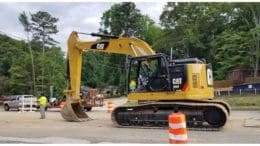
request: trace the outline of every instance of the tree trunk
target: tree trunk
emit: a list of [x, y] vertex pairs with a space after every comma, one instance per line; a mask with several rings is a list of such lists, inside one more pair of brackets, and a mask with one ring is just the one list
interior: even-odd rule
[[[258, 54], [259, 50], [259, 40], [257, 40], [256, 43], [256, 54], [255, 65], [254, 76], [255, 78], [258, 77], [258, 73], [259, 63], [259, 54], [258, 56], [259, 52]], [[260, 38], [259, 37], [259, 34], [257, 34], [257, 38], [256, 39]]]
[[42, 54], [43, 58], [42, 63], [42, 94], [44, 94], [44, 63], [45, 49], [45, 33], [43, 28], [43, 33], [44, 31], [43, 36], [42, 50]]
[[30, 45], [29, 32], [27, 32], [27, 41], [30, 53], [31, 58], [32, 72], [32, 93], [34, 96], [36, 91], [35, 88], [35, 72], [34, 63], [34, 59], [32, 51], [31, 45]]
[[[255, 61], [254, 77], [257, 77], [258, 76], [259, 60], [259, 36], [260, 36], [258, 32], [256, 33], [258, 34], [254, 35], [255, 45], [256, 48], [254, 49], [256, 49], [255, 54], [256, 54]], [[249, 7], [253, 16], [253, 20], [255, 24], [255, 27], [260, 24], [260, 17], [257, 13], [259, 12], [253, 8], [251, 4]]]

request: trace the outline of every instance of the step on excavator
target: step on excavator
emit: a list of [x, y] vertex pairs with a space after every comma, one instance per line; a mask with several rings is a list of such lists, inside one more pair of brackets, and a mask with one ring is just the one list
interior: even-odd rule
[[[214, 96], [212, 66], [205, 61], [197, 58], [190, 58], [171, 60], [164, 54], [160, 53], [156, 54], [150, 46], [146, 42], [134, 37], [122, 37], [105, 35], [94, 33], [83, 33], [73, 31], [68, 40], [67, 63], [67, 72], [68, 88], [64, 92], [66, 99], [66, 104], [61, 110], [61, 114], [64, 119], [68, 121], [86, 121], [91, 119], [85, 112], [81, 105], [80, 95], [80, 87], [82, 60], [82, 55], [83, 51], [95, 51], [107, 53], [113, 53], [127, 55], [126, 66], [126, 71], [127, 75], [126, 82], [126, 86], [128, 101], [124, 104], [115, 108], [110, 116], [115, 126], [120, 127], [151, 128], [168, 127], [168, 115], [174, 112], [183, 112], [186, 116], [187, 127], [191, 129], [202, 130], [220, 130], [226, 123], [230, 114], [230, 107], [225, 101], [213, 100]], [[78, 34], [85, 34], [101, 38], [95, 41], [81, 41]]]

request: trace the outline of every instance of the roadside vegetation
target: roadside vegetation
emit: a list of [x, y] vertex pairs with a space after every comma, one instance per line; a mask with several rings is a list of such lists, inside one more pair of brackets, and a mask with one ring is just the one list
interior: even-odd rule
[[[101, 18], [99, 33], [128, 37], [134, 36], [142, 39], [149, 43], [157, 53], [164, 53], [170, 55], [171, 47], [173, 51], [172, 58], [179, 58], [196, 57], [206, 59], [208, 63], [212, 63], [214, 72], [214, 78], [217, 80], [222, 80], [226, 78], [230, 70], [236, 68], [245, 68], [254, 70], [254, 75], [256, 78], [259, 69], [260, 25], [260, 3], [180, 3], [170, 2], [165, 5], [160, 16], [160, 23], [156, 24], [148, 15], [144, 14], [136, 7], [135, 3], [129, 2], [115, 3], [111, 8], [104, 12]], [[52, 86], [55, 97], [62, 97], [62, 92], [66, 85], [66, 56], [55, 40], [55, 35], [59, 30], [57, 23], [60, 19], [47, 12], [40, 11], [35, 13], [27, 12], [29, 13], [21, 12], [17, 19], [24, 28], [24, 33], [27, 34], [27, 39], [20, 41], [4, 35], [0, 35], [0, 95], [23, 94], [33, 94], [36, 96], [43, 92], [48, 96]], [[104, 89], [109, 86], [116, 86], [120, 95], [125, 94], [125, 67], [124, 69], [125, 56], [110, 54], [93, 53], [89, 52], [84, 54], [83, 60], [82, 77], [82, 85], [97, 88]], [[245, 99], [239, 96], [237, 101], [231, 97], [224, 97], [220, 99], [227, 100], [233, 107], [246, 106], [257, 106], [260, 102], [256, 99], [256, 105], [248, 101], [239, 103]]]
[[220, 100], [226, 101], [226, 102], [230, 104], [232, 110], [260, 110], [260, 95], [243, 95], [241, 96], [237, 95], [235, 96], [227, 96], [215, 97], [215, 99]]

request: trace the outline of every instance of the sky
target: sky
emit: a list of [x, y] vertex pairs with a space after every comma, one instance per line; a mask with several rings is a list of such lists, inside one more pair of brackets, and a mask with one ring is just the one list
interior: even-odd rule
[[[72, 31], [77, 31], [89, 33], [93, 32], [97, 32], [100, 26], [99, 22], [101, 21], [102, 14], [112, 6], [115, 2], [75, 2], [77, 3], [69, 2], [56, 2], [52, 3], [36, 2], [25, 2], [21, 3], [9, 2], [0, 2], [0, 11], [1, 9], [0, 18], [0, 33], [4, 33], [14, 38], [26, 38], [26, 34], [23, 30], [23, 27], [20, 23], [18, 19], [19, 14], [25, 11], [29, 16], [29, 13], [34, 13], [38, 11], [46, 11], [50, 13], [54, 17], [59, 18], [57, 25], [59, 32], [52, 37], [59, 42], [58, 46], [60, 46], [65, 53], [66, 51], [66, 43], [69, 36]], [[141, 13], [148, 15], [152, 19], [159, 25], [159, 17], [163, 9], [165, 2], [135, 2], [137, 9], [141, 10]], [[88, 41], [97, 39], [89, 36], [80, 36], [83, 40]]]

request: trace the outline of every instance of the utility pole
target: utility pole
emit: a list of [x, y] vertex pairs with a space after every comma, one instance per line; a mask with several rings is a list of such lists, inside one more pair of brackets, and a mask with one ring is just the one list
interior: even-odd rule
[[173, 48], [171, 48], [170, 55], [170, 61], [172, 61], [172, 56]]
[[53, 86], [51, 84], [50, 89], [50, 98], [53, 98]]

